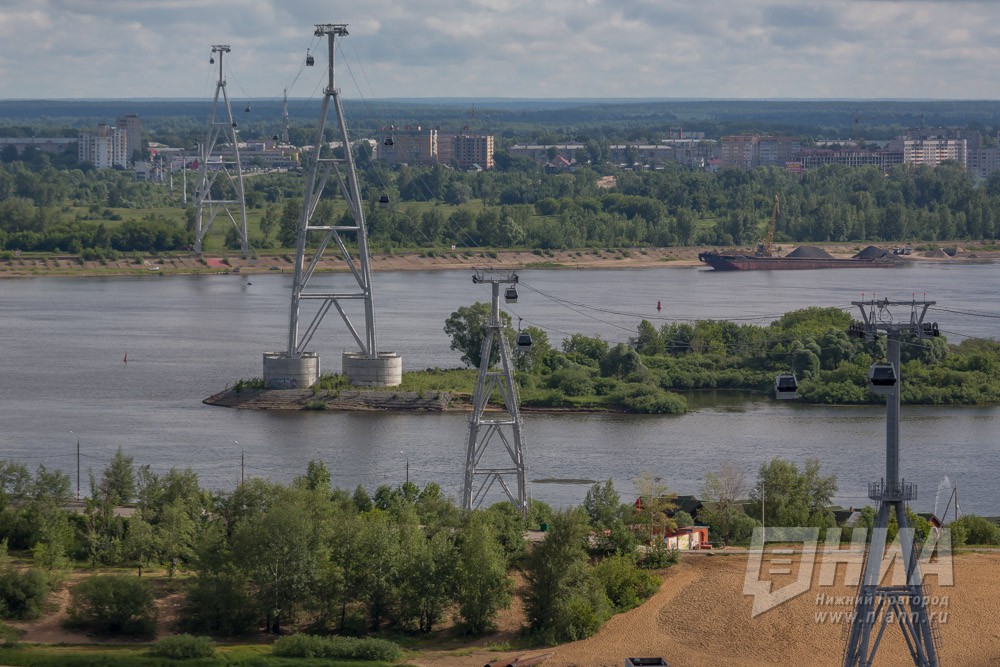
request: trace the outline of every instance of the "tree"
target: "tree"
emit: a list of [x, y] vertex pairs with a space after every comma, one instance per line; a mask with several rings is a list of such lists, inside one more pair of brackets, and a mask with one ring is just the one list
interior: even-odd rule
[[87, 628], [99, 634], [118, 634], [148, 637], [154, 635], [157, 612], [152, 590], [146, 580], [123, 575], [95, 575], [84, 580], [72, 590], [69, 617], [70, 625]]
[[749, 489], [744, 473], [738, 468], [726, 462], [717, 472], [707, 472], [701, 494], [704, 505], [699, 512], [699, 520], [710, 527], [712, 539], [723, 544], [742, 543], [749, 541], [753, 528], [760, 524], [747, 515], [742, 503]]
[[482, 512], [473, 512], [460, 534], [460, 544], [455, 577], [455, 598], [459, 608], [460, 625], [465, 632], [472, 635], [479, 635], [494, 631], [497, 612], [510, 607], [513, 584], [506, 572], [506, 561], [489, 522]]
[[676, 530], [676, 523], [669, 516], [675, 506], [676, 494], [670, 493], [667, 487], [663, 485], [647, 471], [634, 480], [635, 487], [638, 493], [641, 504], [640, 514], [649, 528], [650, 542], [654, 540], [654, 528], [658, 526], [664, 531], [671, 531]]
[[120, 446], [108, 466], [103, 471], [100, 489], [107, 499], [113, 505], [121, 505], [135, 499], [137, 493], [133, 457], [125, 455]]
[[808, 459], [802, 472], [793, 462], [774, 457], [768, 464], [761, 465], [756, 486], [751, 493], [751, 503], [750, 510], [754, 516], [760, 516], [762, 498], [763, 498], [765, 526], [801, 527], [812, 526], [823, 528], [834, 525], [832, 513], [829, 509], [833, 495], [837, 490], [836, 476], [820, 476], [819, 471], [820, 465], [818, 459]]
[[414, 520], [401, 525], [401, 558], [398, 587], [399, 593], [398, 616], [404, 625], [415, 625], [422, 633], [430, 632], [435, 624], [439, 622], [452, 598], [456, 561], [456, 553], [450, 533], [441, 530], [428, 538]]
[[[492, 304], [484, 302], [478, 302], [471, 306], [463, 306], [453, 312], [445, 322], [444, 330], [452, 339], [450, 348], [462, 353], [461, 359], [468, 366], [479, 366], [481, 359], [483, 345], [485, 341], [486, 327], [492, 319]], [[511, 318], [506, 312], [500, 311], [500, 322], [509, 344], [513, 342], [513, 332], [511, 328]], [[498, 346], [494, 346], [490, 360], [492, 366], [499, 358]]]
[[304, 477], [297, 478], [296, 483], [311, 491], [317, 490], [329, 493], [330, 489], [331, 476], [324, 462], [320, 460], [310, 460], [307, 465], [307, 471]]
[[584, 502], [583, 507], [589, 518], [591, 525], [598, 529], [610, 527], [615, 521], [621, 518], [621, 501], [620, 496], [614, 487], [613, 482], [610, 478], [604, 484], [596, 483], [588, 490]]
[[366, 512], [372, 510], [374, 506], [370, 496], [363, 485], [359, 484], [356, 488], [354, 493], [352, 496], [352, 500], [358, 512]]
[[290, 493], [269, 509], [266, 513], [256, 516], [237, 526], [232, 539], [235, 563], [251, 584], [252, 595], [258, 609], [263, 614], [266, 629], [276, 634], [280, 633], [283, 624], [293, 618], [296, 610], [305, 600], [316, 578], [323, 553], [314, 519], [300, 501]]
[[196, 524], [181, 501], [175, 501], [164, 508], [159, 522], [156, 527], [156, 536], [160, 552], [166, 561], [168, 569], [168, 575], [172, 578], [180, 565], [190, 559], [193, 554], [192, 546], [195, 538]]
[[138, 577], [142, 576], [143, 569], [156, 562], [159, 554], [158, 540], [153, 527], [139, 512], [128, 520], [127, 531], [123, 543], [123, 551], [126, 558], [136, 564], [138, 571]]
[[610, 604], [602, 587], [596, 580], [589, 565], [586, 549], [587, 528], [586, 517], [581, 510], [556, 514], [546, 539], [535, 547], [529, 555], [525, 567], [525, 577], [528, 589], [525, 599], [525, 609], [530, 630], [545, 642], [575, 641], [594, 634], [610, 615]]

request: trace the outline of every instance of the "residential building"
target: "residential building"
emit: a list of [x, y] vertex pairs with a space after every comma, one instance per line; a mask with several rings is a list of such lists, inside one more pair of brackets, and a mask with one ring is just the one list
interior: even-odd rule
[[[884, 172], [893, 166], [903, 163], [903, 153], [889, 150], [867, 150], [854, 148], [828, 149], [818, 148], [820, 149], [803, 149], [795, 160], [789, 161], [787, 165], [796, 164], [803, 169], [812, 169], [829, 164], [839, 164], [851, 167], [876, 166]], [[790, 169], [786, 166], [789, 171], [798, 171], [794, 168]]]
[[141, 118], [136, 114], [129, 114], [127, 115], [118, 117], [116, 124], [118, 128], [124, 130], [126, 135], [128, 162], [131, 163], [135, 161], [135, 155], [138, 150], [141, 156], [142, 146], [142, 136], [143, 128]]
[[78, 158], [80, 162], [87, 162], [98, 168], [125, 167], [128, 163], [129, 156], [128, 152], [126, 131], [117, 127], [102, 124], [97, 127], [96, 132], [85, 132], [80, 134], [78, 148]]
[[967, 155], [967, 170], [976, 177], [982, 179], [986, 179], [990, 177], [992, 173], [1000, 170], [1000, 147], [992, 147], [988, 148], [981, 148], [969, 149]]
[[12, 146], [17, 150], [19, 155], [23, 154], [26, 149], [30, 147], [46, 153], [55, 154], [63, 153], [69, 150], [71, 146], [77, 143], [78, 138], [56, 137], [0, 137], [0, 150], [8, 146]]
[[887, 143], [887, 150], [902, 153], [904, 164], [932, 166], [936, 166], [945, 161], [954, 161], [965, 167], [967, 163], [967, 142], [965, 138], [955, 139], [935, 136], [911, 137], [903, 136]]
[[439, 142], [438, 160], [444, 164], [454, 164], [463, 169], [472, 169], [476, 167], [487, 170], [494, 168], [494, 135], [484, 135], [463, 133], [447, 137]]
[[800, 140], [794, 137], [749, 134], [724, 136], [721, 140], [721, 159], [724, 166], [745, 170], [749, 170], [759, 166], [782, 166], [798, 157], [802, 149]]
[[378, 152], [375, 157], [391, 164], [433, 164], [438, 162], [438, 129], [424, 128], [417, 126], [407, 126], [402, 128], [389, 127], [383, 129], [385, 139], [378, 147]]

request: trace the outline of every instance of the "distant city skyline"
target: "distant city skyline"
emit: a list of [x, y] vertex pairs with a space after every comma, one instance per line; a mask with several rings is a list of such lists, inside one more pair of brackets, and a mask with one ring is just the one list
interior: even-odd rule
[[801, 0], [612, 0], [482, 0], [346, 1], [334, 4], [310, 0], [7, 0], [0, 9], [0, 99], [107, 98], [203, 98], [212, 95], [215, 72], [209, 62], [211, 44], [231, 44], [226, 70], [229, 94], [236, 99], [276, 99], [287, 86], [291, 98], [311, 98], [321, 94], [326, 51], [317, 52], [317, 68], [302, 67], [315, 22], [345, 22], [351, 32], [338, 55], [338, 83], [346, 98], [500, 97], [505, 98], [670, 98], [1000, 99], [1000, 84], [994, 71], [1000, 50], [1000, 3], [983, 0], [829, 0], [806, 3]]

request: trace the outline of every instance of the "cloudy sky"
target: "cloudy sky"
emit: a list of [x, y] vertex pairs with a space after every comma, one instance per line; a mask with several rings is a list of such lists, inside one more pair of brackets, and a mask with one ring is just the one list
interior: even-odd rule
[[275, 98], [288, 85], [290, 97], [313, 97], [320, 88], [321, 67], [301, 69], [315, 22], [347, 22], [351, 35], [342, 44], [343, 67], [338, 64], [339, 85], [346, 97], [541, 97], [890, 98], [1000, 99], [1000, 1], [994, 0], [277, 0], [0, 0], [0, 99], [75, 98], [207, 97], [214, 91], [209, 45], [228, 42], [233, 48], [225, 69], [233, 97]]

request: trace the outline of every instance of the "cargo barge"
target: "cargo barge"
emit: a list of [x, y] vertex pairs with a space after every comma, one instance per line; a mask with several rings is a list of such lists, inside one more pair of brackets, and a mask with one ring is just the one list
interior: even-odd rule
[[835, 258], [819, 248], [803, 246], [786, 256], [778, 257], [756, 254], [722, 253], [711, 251], [699, 253], [698, 257], [700, 261], [719, 271], [783, 270], [798, 270], [844, 268], [892, 268], [901, 266], [907, 261], [886, 251], [874, 252], [869, 248], [850, 258]]

